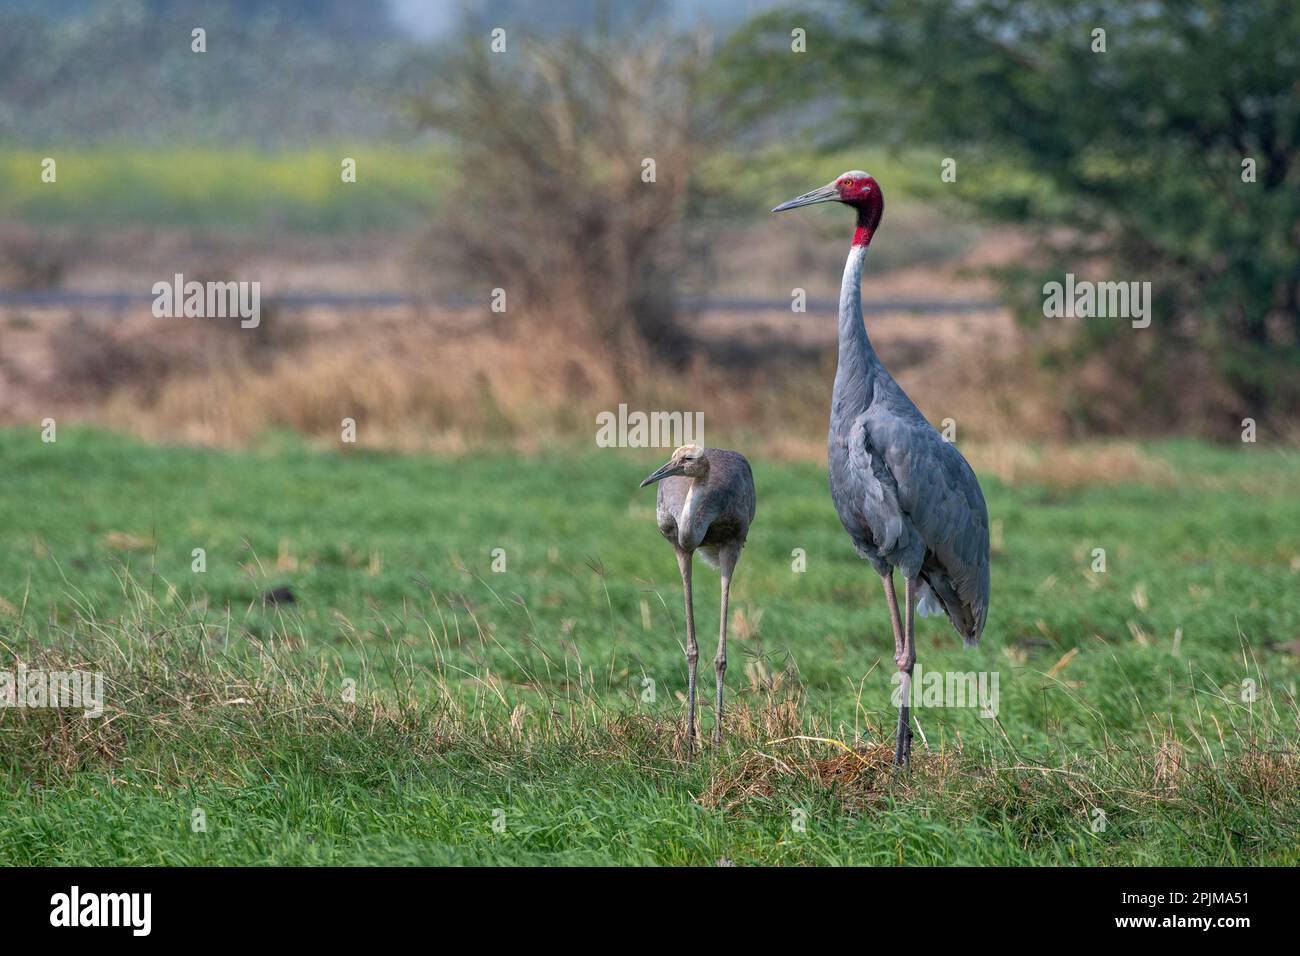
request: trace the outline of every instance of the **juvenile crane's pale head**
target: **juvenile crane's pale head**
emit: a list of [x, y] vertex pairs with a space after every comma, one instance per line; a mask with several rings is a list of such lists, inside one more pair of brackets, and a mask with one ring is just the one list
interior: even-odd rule
[[774, 207], [771, 212], [779, 212], [814, 204], [829, 202], [838, 202], [855, 208], [858, 213], [857, 230], [854, 236], [854, 245], [868, 245], [883, 215], [883, 196], [878, 183], [872, 176], [860, 170], [851, 170], [842, 174], [830, 183]]
[[668, 462], [641, 482], [640, 487], [645, 487], [670, 476], [681, 475], [694, 478], [705, 477], [708, 472], [708, 460], [704, 457], [703, 448], [698, 445], [689, 444], [678, 447], [673, 453]]

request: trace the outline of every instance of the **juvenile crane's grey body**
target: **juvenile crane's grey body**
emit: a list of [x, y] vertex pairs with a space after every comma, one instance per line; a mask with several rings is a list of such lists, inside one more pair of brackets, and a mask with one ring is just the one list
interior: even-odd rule
[[730, 582], [755, 514], [755, 492], [751, 469], [745, 457], [734, 451], [688, 445], [677, 448], [669, 462], [642, 481], [642, 487], [658, 481], [656, 520], [661, 533], [674, 547], [682, 576], [687, 629], [688, 697], [687, 743], [688, 757], [694, 752], [696, 679], [698, 654], [693, 611], [692, 582], [692, 558], [696, 552], [721, 574], [721, 596], [719, 643], [714, 663], [716, 679], [715, 743], [721, 743], [723, 728], [723, 690], [726, 667], [726, 637]]
[[[838, 358], [828, 436], [829, 481], [835, 508], [858, 553], [872, 564], [883, 580], [895, 639], [896, 663], [902, 676], [895, 762], [908, 762], [911, 742], [909, 699], [915, 657], [914, 613], [944, 612], [968, 645], [978, 643], [986, 620], [989, 600], [989, 526], [985, 502], [976, 476], [962, 455], [931, 426], [882, 364], [868, 338], [861, 311], [860, 278], [867, 251], [884, 209], [878, 183], [864, 172], [851, 171], [833, 183], [779, 206], [775, 211], [826, 201], [841, 201], [858, 209], [858, 223], [844, 273], [839, 305]], [[891, 574], [898, 567], [905, 580], [906, 620], [901, 622]]]

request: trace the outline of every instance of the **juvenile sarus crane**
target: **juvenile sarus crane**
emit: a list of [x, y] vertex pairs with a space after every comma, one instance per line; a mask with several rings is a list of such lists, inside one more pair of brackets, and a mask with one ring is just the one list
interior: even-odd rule
[[723, 735], [723, 687], [727, 664], [726, 645], [730, 582], [755, 514], [755, 491], [750, 465], [743, 455], [733, 451], [688, 444], [675, 449], [669, 461], [641, 482], [642, 487], [658, 482], [656, 516], [659, 531], [675, 548], [683, 585], [687, 632], [686, 655], [688, 674], [687, 757], [693, 757], [696, 720], [696, 677], [698, 654], [692, 600], [692, 556], [698, 551], [707, 564], [718, 569], [721, 576], [721, 610], [719, 644], [714, 662], [716, 679], [715, 743], [721, 743]]
[[[876, 179], [861, 171], [849, 171], [829, 184], [776, 206], [774, 212], [825, 202], [838, 202], [856, 209], [856, 226], [843, 277], [838, 316], [838, 364], [834, 382], [828, 441], [830, 490], [839, 517], [860, 555], [871, 563], [882, 578], [893, 631], [901, 694], [894, 763], [905, 766], [910, 758], [911, 734], [909, 705], [915, 654], [914, 614], [944, 612], [968, 646], [978, 643], [985, 624], [989, 600], [989, 525], [984, 498], [976, 476], [964, 457], [931, 426], [880, 361], [867, 335], [861, 310], [860, 281], [864, 260], [883, 213], [883, 197]], [[906, 621], [901, 621], [893, 581], [893, 568], [900, 570], [905, 582]]]

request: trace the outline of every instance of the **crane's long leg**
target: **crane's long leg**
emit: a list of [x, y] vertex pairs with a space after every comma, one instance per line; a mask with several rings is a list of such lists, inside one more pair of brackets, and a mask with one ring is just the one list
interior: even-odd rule
[[895, 754], [895, 765], [906, 766], [910, 760], [910, 750], [912, 735], [910, 728], [910, 701], [911, 681], [916, 655], [914, 627], [918, 588], [918, 579], [908, 578], [905, 582], [905, 607], [904, 648], [895, 661], [902, 676], [901, 685], [902, 697], [900, 702]]
[[715, 725], [714, 744], [720, 745], [723, 738], [724, 709], [723, 705], [724, 687], [724, 678], [727, 666], [726, 642], [729, 610], [729, 592], [732, 574], [739, 556], [739, 550], [729, 546], [721, 549], [719, 553], [719, 565], [721, 576], [721, 610], [719, 643], [714, 662], [716, 679]]
[[686, 658], [688, 665], [688, 709], [687, 732], [687, 755], [689, 761], [693, 757], [696, 727], [696, 683], [698, 652], [693, 611], [692, 580], [692, 552], [677, 549], [677, 555], [683, 583], [687, 633]]
[[895, 659], [900, 658], [904, 652], [904, 642], [903, 627], [893, 581], [893, 573], [892, 568], [888, 573], [881, 576], [882, 583], [885, 591], [895, 643]]

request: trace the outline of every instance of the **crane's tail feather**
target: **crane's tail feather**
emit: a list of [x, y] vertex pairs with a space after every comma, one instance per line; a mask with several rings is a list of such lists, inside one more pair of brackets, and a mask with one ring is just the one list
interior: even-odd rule
[[[947, 607], [929, 581], [923, 579], [918, 590], [917, 612], [922, 616], [939, 615], [947, 616], [962, 637], [965, 647], [978, 646], [983, 628], [983, 622], [972, 615], [971, 610], [964, 606], [956, 594], [950, 589], [945, 592], [949, 599], [949, 603]], [[940, 589], [947, 587], [946, 582], [941, 582]]]
[[918, 595], [917, 611], [922, 617], [945, 614], [946, 612], [941, 602], [928, 583], [923, 581], [920, 585]]

